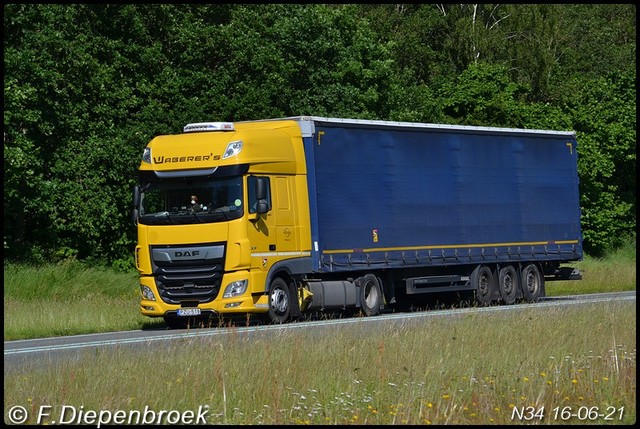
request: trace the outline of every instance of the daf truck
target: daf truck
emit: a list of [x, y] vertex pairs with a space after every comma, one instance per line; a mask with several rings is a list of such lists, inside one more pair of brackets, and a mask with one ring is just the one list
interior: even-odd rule
[[134, 255], [140, 283], [140, 310], [143, 315], [163, 318], [169, 327], [194, 326], [198, 321], [229, 316], [254, 317], [272, 323], [283, 323], [307, 313], [346, 310], [372, 317], [431, 294], [469, 294], [478, 306], [535, 302], [545, 295], [545, 281], [579, 280], [582, 274], [570, 265], [583, 258], [580, 216], [577, 140], [574, 131], [539, 130], [302, 116], [237, 122], [198, 122], [186, 125], [180, 133], [154, 137], [144, 149], [133, 194], [133, 218], [139, 235]]

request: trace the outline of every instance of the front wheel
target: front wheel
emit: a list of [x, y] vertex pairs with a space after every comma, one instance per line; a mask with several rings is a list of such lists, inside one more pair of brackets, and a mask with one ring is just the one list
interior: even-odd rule
[[267, 313], [267, 318], [269, 322], [277, 324], [285, 323], [289, 317], [291, 310], [292, 298], [290, 289], [284, 280], [278, 277], [274, 279], [271, 283], [269, 291], [269, 309]]

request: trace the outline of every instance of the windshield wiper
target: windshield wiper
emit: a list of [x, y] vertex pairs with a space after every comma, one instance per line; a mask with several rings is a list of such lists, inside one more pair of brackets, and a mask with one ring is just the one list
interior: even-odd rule
[[229, 218], [229, 213], [230, 211], [229, 206], [221, 206], [223, 207], [218, 207], [212, 210], [211, 209], [211, 213], [216, 213], [214, 214], [220, 213], [224, 216], [226, 220], [231, 220], [230, 216]]
[[197, 212], [193, 211], [190, 213], [197, 219], [199, 223], [206, 223], [200, 217], [201, 214], [205, 214], [206, 216], [206, 213], [201, 212]]
[[142, 216], [142, 218], [153, 219], [161, 218], [165, 218], [170, 224], [175, 224], [168, 211], [162, 211], [164, 212], [159, 212], [147, 215]]

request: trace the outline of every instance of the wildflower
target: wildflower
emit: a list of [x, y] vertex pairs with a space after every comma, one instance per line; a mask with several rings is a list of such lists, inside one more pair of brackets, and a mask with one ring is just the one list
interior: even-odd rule
[[546, 373], [542, 371], [540, 372], [540, 376], [545, 377], [546, 377]]
[[573, 379], [572, 382], [574, 385], [578, 383], [577, 379]]

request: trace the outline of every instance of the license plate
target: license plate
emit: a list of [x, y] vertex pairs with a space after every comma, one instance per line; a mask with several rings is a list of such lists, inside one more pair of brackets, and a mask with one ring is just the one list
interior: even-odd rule
[[200, 308], [182, 308], [177, 310], [177, 315], [180, 316], [197, 316], [201, 315], [201, 311]]

